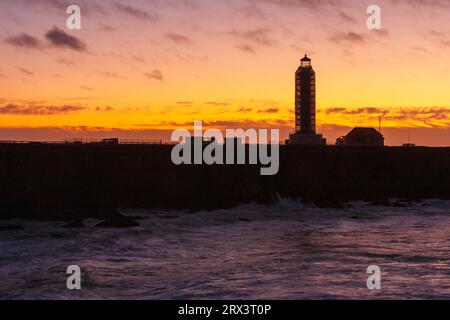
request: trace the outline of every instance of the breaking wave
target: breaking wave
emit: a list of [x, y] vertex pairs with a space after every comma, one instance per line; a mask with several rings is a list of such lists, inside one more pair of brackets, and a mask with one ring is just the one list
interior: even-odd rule
[[[59, 222], [36, 222], [12, 220], [7, 223], [22, 225], [24, 230], [0, 232], [0, 243], [2, 258], [0, 262], [0, 298], [7, 299], [296, 299], [376, 298], [450, 298], [450, 201], [430, 200], [412, 203], [397, 201], [395, 206], [373, 206], [364, 202], [352, 202], [339, 209], [324, 209], [305, 205], [300, 202], [287, 199], [280, 199], [276, 205], [268, 206], [249, 204], [227, 210], [205, 211], [193, 213], [177, 211], [126, 209], [121, 213], [141, 217], [138, 228], [109, 230], [94, 228], [98, 220], [85, 220], [86, 228], [74, 230], [64, 229]], [[74, 291], [66, 290], [66, 267], [78, 264], [82, 271], [82, 289]], [[378, 265], [382, 271], [382, 290], [371, 291], [366, 288], [367, 270], [368, 265]]]

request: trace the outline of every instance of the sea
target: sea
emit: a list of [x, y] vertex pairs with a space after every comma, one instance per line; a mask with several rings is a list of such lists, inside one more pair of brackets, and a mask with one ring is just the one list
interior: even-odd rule
[[[125, 229], [102, 229], [94, 227], [99, 221], [94, 219], [84, 220], [86, 227], [79, 229], [65, 229], [62, 222], [39, 222], [19, 220], [1, 221], [3, 223], [23, 225], [24, 230], [0, 232], [0, 299], [187, 299], [289, 299], [450, 299], [450, 201], [432, 200], [411, 203], [398, 201], [396, 206], [375, 206], [362, 202], [347, 203], [341, 209], [326, 209], [305, 205], [299, 201], [280, 199], [279, 203], [269, 206], [249, 204], [226, 210], [194, 212], [159, 210], [121, 209], [122, 214], [142, 217], [138, 227]], [[76, 265], [80, 270], [80, 289], [69, 290], [67, 283], [72, 274], [66, 272], [68, 267]], [[375, 275], [379, 281], [379, 287], [368, 286], [368, 282], [372, 283]], [[380, 271], [376, 274], [372, 272], [374, 266]]]

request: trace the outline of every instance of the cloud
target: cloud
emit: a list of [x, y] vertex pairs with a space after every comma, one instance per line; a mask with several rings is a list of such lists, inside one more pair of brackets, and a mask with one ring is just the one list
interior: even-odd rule
[[117, 29], [111, 26], [106, 24], [101, 23], [100, 22], [99, 27], [102, 31], [110, 32], [114, 32]]
[[443, 8], [448, 8], [450, 5], [450, 1], [446, 0], [393, 0], [394, 3], [399, 4], [405, 4], [409, 5], [413, 7], [422, 6], [428, 7]]
[[25, 33], [21, 33], [21, 34], [15, 36], [9, 37], [4, 40], [4, 42], [13, 46], [27, 48], [33, 49], [37, 49], [41, 48], [41, 44], [39, 40], [39, 39], [36, 38]]
[[178, 105], [187, 106], [191, 106], [195, 103], [192, 101], [177, 101], [176, 104]]
[[223, 101], [208, 101], [204, 102], [188, 101], [176, 101], [177, 106], [178, 105], [187, 106], [201, 106], [199, 105], [210, 106], [218, 107], [223, 106], [229, 106], [230, 104], [229, 102]]
[[313, 9], [315, 10], [320, 8], [326, 5], [336, 5], [340, 1], [330, 0], [260, 0], [263, 2], [284, 7], [294, 8], [293, 7], [308, 9]]
[[421, 46], [414, 46], [410, 47], [411, 50], [422, 53], [428, 53], [429, 51], [425, 48]]
[[143, 57], [136, 55], [132, 55], [132, 59], [137, 62], [145, 64], [146, 62], [146, 61]]
[[177, 44], [188, 45], [192, 43], [192, 41], [187, 36], [175, 33], [168, 33], [164, 36], [173, 42]]
[[250, 42], [254, 45], [265, 46], [275, 46], [277, 42], [273, 39], [272, 39], [270, 34], [272, 30], [261, 28], [257, 29], [256, 29], [244, 31], [240, 31], [234, 30], [230, 31], [230, 34], [235, 37], [246, 42]]
[[77, 64], [73, 61], [68, 59], [62, 58], [59, 59], [55, 61], [58, 63], [63, 64], [67, 66], [71, 66]]
[[98, 106], [93, 109], [97, 112], [109, 112], [114, 110], [114, 108], [110, 106], [108, 106], [102, 107]]
[[65, 114], [80, 111], [85, 109], [84, 107], [67, 105], [61, 106], [25, 106], [13, 104], [8, 104], [0, 107], [0, 114], [19, 115], [44, 115]]
[[62, 48], [67, 48], [73, 50], [83, 52], [81, 51], [86, 51], [86, 44], [77, 38], [73, 36], [68, 34], [62, 30], [61, 30], [56, 27], [52, 27], [54, 28], [46, 33], [46, 38], [50, 41], [52, 45]]
[[252, 46], [248, 45], [236, 45], [235, 48], [236, 48], [247, 53], [254, 54], [256, 53], [255, 49]]
[[106, 78], [119, 79], [125, 79], [125, 77], [116, 73], [107, 71], [97, 71], [97, 73]]
[[328, 114], [332, 114], [335, 113], [351, 115], [370, 114], [384, 114], [389, 111], [387, 109], [383, 109], [372, 107], [366, 107], [362, 108], [353, 109], [341, 108], [333, 108], [325, 109], [324, 113]]
[[431, 40], [438, 44], [438, 45], [446, 47], [450, 47], [450, 39], [445, 32], [434, 30], [430, 30], [426, 36], [424, 37], [426, 38], [430, 37], [432, 38]]
[[258, 113], [277, 113], [279, 112], [279, 108], [266, 108], [268, 109], [259, 110]]
[[[290, 129], [292, 125], [292, 121], [288, 120], [278, 120], [262, 119], [257, 121], [250, 119], [244, 119], [240, 120], [223, 120], [207, 121], [203, 121], [203, 127], [211, 127], [221, 129], [244, 128], [253, 128], [257, 129], [262, 128], [271, 128]], [[185, 124], [189, 126], [189, 123]], [[192, 126], [192, 122], [190, 125]]]
[[164, 78], [162, 72], [159, 70], [156, 69], [151, 72], [148, 72], [144, 73], [145, 76], [150, 79], [154, 79], [159, 81], [164, 82]]
[[430, 30], [429, 33], [431, 36], [438, 37], [444, 37], [445, 35], [445, 33], [441, 31], [434, 30]]
[[397, 108], [386, 108], [368, 107], [352, 109], [338, 107], [340, 108], [331, 108], [322, 110], [318, 112], [326, 114], [328, 120], [333, 121], [337, 120], [345, 122], [376, 123], [381, 115], [383, 122], [391, 122], [392, 126], [399, 126], [399, 122], [405, 125], [432, 127], [446, 127], [450, 126], [450, 107], [419, 107]]
[[82, 11], [83, 16], [89, 17], [94, 14], [98, 15], [107, 16], [108, 14], [106, 8], [101, 5], [93, 0], [79, 0], [75, 1], [61, 0], [25, 0], [26, 5], [41, 9], [47, 13], [50, 9], [51, 10], [56, 13], [65, 12], [68, 6], [72, 4], [76, 4], [80, 6]]
[[246, 17], [252, 17], [262, 19], [267, 19], [266, 15], [256, 3], [252, 1], [249, 2], [249, 3], [244, 6], [237, 9], [239, 13], [244, 15]]
[[26, 75], [31, 76], [35, 75], [33, 74], [35, 73], [27, 69], [20, 67], [15, 67], [16, 69], [17, 70], [21, 72]]
[[343, 43], [341, 42], [350, 43], [362, 44], [366, 41], [363, 35], [358, 33], [352, 32], [337, 32], [329, 38], [329, 40], [338, 43]]
[[229, 102], [221, 101], [209, 101], [205, 102], [205, 105], [214, 106], [229, 106], [230, 104]]
[[117, 10], [132, 17], [139, 19], [145, 20], [154, 21], [158, 19], [158, 16], [155, 14], [151, 14], [146, 11], [127, 5], [119, 3], [116, 3], [114, 6]]
[[356, 17], [355, 19], [353, 16], [349, 15], [343, 11], [340, 11], [339, 14], [340, 18], [345, 21], [351, 23], [357, 23]]
[[59, 10], [64, 10], [67, 8], [68, 4], [61, 0], [26, 0], [26, 3], [30, 5], [38, 5], [40, 6], [53, 8]]

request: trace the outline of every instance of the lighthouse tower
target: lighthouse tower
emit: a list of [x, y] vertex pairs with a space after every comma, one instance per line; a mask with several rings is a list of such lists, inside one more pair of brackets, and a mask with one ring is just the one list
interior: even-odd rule
[[316, 86], [315, 82], [316, 78], [315, 72], [312, 67], [311, 60], [306, 54], [300, 61], [300, 65], [295, 74], [295, 133], [290, 135], [290, 139], [286, 142], [289, 144], [312, 145], [324, 145], [326, 142], [322, 135], [316, 134]]
[[295, 74], [295, 132], [298, 132], [306, 134], [316, 134], [315, 119], [316, 102], [315, 97], [316, 92], [315, 81], [315, 73], [312, 67], [310, 58], [305, 55], [305, 57], [301, 59], [300, 64]]

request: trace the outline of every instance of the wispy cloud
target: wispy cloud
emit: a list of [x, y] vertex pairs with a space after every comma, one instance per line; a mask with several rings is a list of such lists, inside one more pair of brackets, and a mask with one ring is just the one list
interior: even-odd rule
[[111, 26], [106, 24], [101, 23], [100, 22], [99, 27], [102, 31], [111, 32], [116, 31], [116, 28], [115, 28]]
[[449, 8], [450, 6], [450, 1], [446, 0], [392, 0], [393, 3], [398, 4], [406, 4], [415, 7], [421, 6], [424, 7], [447, 8]]
[[146, 62], [146, 60], [141, 56], [136, 55], [132, 55], [131, 57], [134, 61], [145, 64]]
[[164, 77], [161, 71], [156, 69], [151, 72], [147, 72], [143, 74], [147, 77], [147, 78], [157, 80], [163, 82], [164, 82]]
[[276, 46], [277, 42], [271, 35], [272, 31], [270, 29], [262, 28], [247, 30], [242, 31], [234, 30], [230, 31], [229, 34], [239, 40], [239, 43], [234, 46], [237, 49], [246, 53], [252, 54], [256, 54], [258, 48], [267, 47], [272, 47]]
[[42, 45], [38, 38], [29, 35], [25, 33], [21, 33], [21, 34], [9, 37], [4, 40], [4, 42], [11, 45], [16, 47], [20, 47], [32, 49], [38, 49], [42, 47]]
[[124, 79], [127, 78], [114, 72], [106, 71], [100, 71], [100, 70], [96, 72], [105, 78], [118, 79]]
[[22, 67], [15, 67], [15, 69], [26, 75], [31, 76], [35, 75], [33, 74], [35, 73], [31, 71]]
[[279, 108], [268, 108], [260, 110], [259, 109], [258, 113], [277, 113], [279, 112]]
[[241, 113], [246, 113], [251, 112], [254, 110], [250, 107], [242, 107], [238, 109], [238, 112]]
[[414, 46], [410, 47], [411, 50], [422, 53], [428, 53], [429, 51], [425, 48], [421, 46]]
[[154, 21], [158, 19], [158, 15], [154, 14], [155, 13], [150, 13], [142, 9], [120, 3], [116, 3], [114, 6], [117, 10], [129, 16], [139, 19], [151, 21]]
[[341, 1], [337, 0], [261, 0], [261, 2], [265, 2], [265, 3], [277, 5], [283, 7], [295, 8], [296, 7], [306, 9], [318, 9], [326, 5], [333, 5], [331, 6], [337, 5]]
[[340, 11], [339, 14], [340, 18], [345, 21], [353, 24], [356, 23], [357, 23], [357, 19], [352, 16], [348, 14], [343, 11]]
[[434, 30], [430, 30], [426, 36], [424, 37], [429, 38], [431, 38], [432, 41], [441, 46], [446, 47], [450, 47], [450, 38], [445, 32], [441, 31]]
[[168, 39], [177, 44], [188, 45], [192, 43], [191, 39], [188, 37], [184, 35], [176, 33], [168, 33], [164, 36]]
[[66, 114], [84, 110], [86, 107], [66, 105], [62, 106], [27, 106], [12, 104], [8, 104], [0, 107], [0, 114], [19, 115], [47, 115], [62, 114]]
[[94, 15], [108, 16], [108, 11], [105, 7], [94, 0], [79, 0], [75, 1], [61, 0], [24, 0], [25, 4], [30, 7], [39, 8], [47, 12], [51, 10], [58, 13], [65, 12], [68, 6], [72, 4], [76, 4], [80, 6], [82, 10], [83, 16], [90, 17]]
[[[250, 119], [244, 119], [240, 120], [217, 120], [203, 121], [204, 127], [211, 127], [220, 129], [237, 128], [271, 128], [276, 127], [281, 129], [285, 127], [286, 128], [290, 128], [292, 124], [290, 120], [284, 120], [278, 119], [274, 120], [266, 119], [262, 119], [257, 121]], [[186, 123], [186, 125], [193, 125], [190, 123]]]
[[248, 45], [236, 45], [235, 48], [247, 53], [254, 54], [256, 53], [256, 51], [252, 46]]
[[335, 33], [329, 37], [329, 40], [338, 43], [350, 43], [363, 44], [365, 41], [364, 35], [359, 33], [353, 32], [345, 32], [341, 31]]
[[56, 60], [57, 63], [62, 64], [67, 66], [71, 66], [77, 64], [72, 60], [70, 60], [65, 58], [61, 58]]
[[331, 121], [338, 119], [347, 123], [358, 122], [377, 122], [380, 116], [382, 117], [383, 121], [392, 122], [392, 125], [397, 126], [401, 123], [406, 124], [409, 122], [418, 126], [435, 127], [443, 127], [450, 126], [450, 107], [419, 107], [397, 108], [387, 108], [367, 107], [354, 109], [338, 107], [339, 108], [331, 108], [320, 111], [322, 113], [326, 114], [328, 119]]
[[29, 5], [39, 6], [43, 7], [52, 8], [59, 10], [64, 10], [66, 9], [68, 5], [65, 1], [61, 0], [26, 0], [25, 3]]
[[62, 48], [66, 48], [77, 51], [87, 51], [87, 45], [79, 39], [71, 35], [56, 27], [52, 27], [54, 28], [46, 33], [46, 38], [50, 41], [52, 45]]
[[264, 46], [274, 46], [276, 45], [276, 41], [272, 38], [270, 29], [260, 28], [258, 29], [248, 30], [244, 31], [240, 31], [234, 30], [230, 31], [230, 34], [235, 37], [236, 37], [241, 40], [251, 43], [255, 45]]
[[341, 107], [336, 107], [338, 108], [332, 108], [326, 109], [323, 111], [327, 114], [334, 114], [334, 113], [351, 115], [372, 114], [384, 114], [389, 111], [388, 109], [384, 109], [372, 107], [367, 107], [354, 109], [350, 109]]

